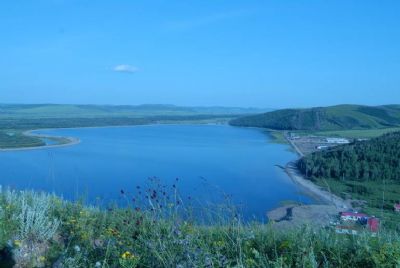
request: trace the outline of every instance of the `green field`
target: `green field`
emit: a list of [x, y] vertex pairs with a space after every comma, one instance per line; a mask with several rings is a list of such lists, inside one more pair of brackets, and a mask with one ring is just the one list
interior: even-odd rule
[[366, 139], [370, 138], [374, 138], [390, 132], [393, 132], [400, 131], [400, 127], [396, 128], [371, 129], [352, 130], [348, 130], [326, 131], [294, 131], [294, 133], [296, 133], [300, 135], [313, 135], [327, 137], [339, 137], [348, 138], [359, 139], [366, 138]]

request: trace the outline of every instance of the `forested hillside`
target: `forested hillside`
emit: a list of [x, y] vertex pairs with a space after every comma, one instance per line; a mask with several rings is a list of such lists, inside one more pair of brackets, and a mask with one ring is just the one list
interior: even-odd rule
[[353, 144], [340, 146], [326, 151], [317, 152], [305, 157], [298, 162], [299, 169], [308, 177], [315, 178], [331, 178], [343, 181], [349, 180], [356, 181], [378, 181], [387, 180], [400, 182], [400, 131], [394, 133], [390, 133], [368, 141], [356, 142]]
[[376, 107], [356, 105], [339, 105], [328, 107], [320, 107], [305, 109], [286, 109], [269, 112], [262, 114], [246, 116], [231, 120], [230, 124], [235, 126], [258, 127], [280, 130], [337, 130], [360, 129], [368, 129], [381, 128], [396, 127], [400, 126], [400, 106], [396, 105], [376, 106]]

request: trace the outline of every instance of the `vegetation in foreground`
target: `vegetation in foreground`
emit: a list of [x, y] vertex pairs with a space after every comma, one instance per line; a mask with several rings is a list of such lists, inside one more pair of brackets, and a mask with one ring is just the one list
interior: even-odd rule
[[[165, 193], [165, 187], [156, 187], [152, 189], [137, 189], [136, 194], [132, 196], [121, 190], [121, 195], [131, 204], [124, 208], [116, 208], [102, 209], [64, 201], [53, 195], [28, 191], [19, 192], [3, 189], [0, 194], [0, 225], [1, 267], [32, 267], [105, 267], [394, 267], [400, 264], [400, 238], [397, 233], [381, 232], [376, 238], [366, 233], [355, 236], [337, 234], [331, 230], [314, 231], [306, 226], [286, 232], [275, 230], [273, 225], [264, 225], [256, 223], [244, 224], [234, 212], [225, 208], [221, 210], [213, 210], [207, 224], [196, 221], [194, 206], [183, 205], [183, 200], [176, 195], [176, 190], [172, 190], [172, 194]], [[146, 202], [138, 206], [137, 202]]]

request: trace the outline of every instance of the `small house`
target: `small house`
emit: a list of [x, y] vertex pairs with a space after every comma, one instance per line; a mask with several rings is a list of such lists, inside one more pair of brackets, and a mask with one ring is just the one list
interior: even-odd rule
[[339, 144], [348, 144], [351, 142], [347, 139], [343, 138], [326, 138], [326, 142], [328, 143]]
[[341, 220], [346, 221], [360, 221], [366, 218], [368, 218], [368, 215], [362, 213], [354, 212], [341, 212], [340, 217]]

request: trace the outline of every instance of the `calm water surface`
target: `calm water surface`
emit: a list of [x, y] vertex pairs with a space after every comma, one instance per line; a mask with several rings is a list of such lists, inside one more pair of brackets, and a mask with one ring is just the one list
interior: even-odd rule
[[289, 151], [289, 146], [272, 143], [270, 137], [261, 130], [212, 125], [152, 125], [146, 126], [103, 128], [69, 129], [37, 131], [42, 134], [79, 137], [81, 143], [74, 146], [25, 151], [5, 152], [0, 153], [1, 185], [19, 189], [32, 189], [50, 191], [63, 196], [68, 199], [76, 199], [85, 195], [89, 203], [99, 199], [107, 202], [121, 199], [120, 191], [133, 192], [137, 185], [146, 185], [148, 177], [157, 177], [170, 186], [179, 177], [178, 187], [182, 196], [189, 196], [203, 202], [214, 202], [225, 194], [231, 195], [234, 202], [242, 207], [243, 213], [247, 216], [263, 217], [266, 211], [277, 206], [284, 200], [293, 200], [308, 203], [313, 200], [300, 193], [298, 189], [277, 165], [284, 165], [289, 161], [295, 159], [296, 155]]

